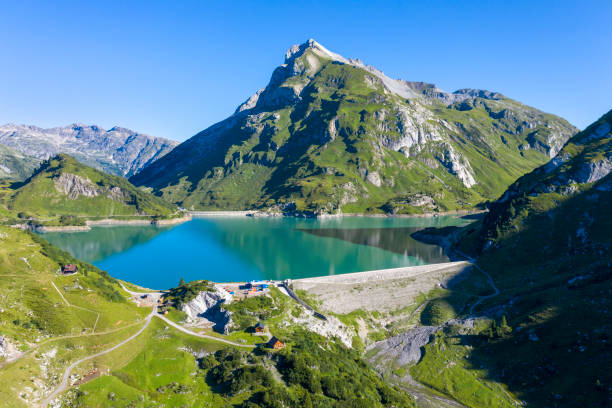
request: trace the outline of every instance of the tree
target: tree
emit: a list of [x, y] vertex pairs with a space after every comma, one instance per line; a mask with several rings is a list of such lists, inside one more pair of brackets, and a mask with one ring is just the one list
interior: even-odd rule
[[312, 400], [310, 396], [310, 394], [306, 394], [306, 395], [302, 404], [302, 407], [305, 408], [313, 408], [313, 405]]
[[498, 327], [497, 326], [498, 336], [500, 337], [504, 337], [504, 336], [509, 334], [512, 332], [512, 328], [507, 324], [507, 320], [505, 315], [502, 315], [500, 323]]
[[179, 286], [185, 286], [185, 282], [182, 276], [180, 279]]

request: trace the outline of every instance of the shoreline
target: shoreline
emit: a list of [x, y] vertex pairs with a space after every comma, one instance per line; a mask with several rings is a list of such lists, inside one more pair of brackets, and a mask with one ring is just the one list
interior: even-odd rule
[[162, 226], [175, 225], [190, 221], [192, 220], [192, 216], [189, 214], [185, 216], [177, 218], [156, 220], [136, 219], [127, 220], [113, 219], [112, 218], [97, 220], [89, 220], [85, 221], [85, 225], [74, 226], [51, 226], [39, 225], [19, 224], [11, 225], [11, 227], [30, 231], [43, 233], [48, 232], [77, 232], [90, 231], [92, 227], [101, 226], [114, 226], [145, 225]]
[[362, 213], [350, 213], [328, 214], [323, 214], [306, 217], [294, 214], [272, 213], [259, 210], [242, 210], [230, 211], [226, 210], [212, 211], [190, 211], [189, 214], [195, 218], [220, 217], [274, 217], [305, 218], [322, 219], [331, 218], [353, 217], [376, 218], [431, 218], [440, 216], [457, 215], [457, 216], [464, 215], [480, 214], [488, 212], [488, 210], [472, 209], [466, 210], [458, 210], [439, 212], [416, 214], [384, 214]]
[[175, 225], [188, 222], [195, 218], [238, 217], [276, 217], [299, 218], [328, 219], [348, 217], [377, 218], [432, 218], [440, 216], [458, 216], [487, 213], [487, 210], [458, 210], [433, 213], [413, 214], [381, 214], [359, 213], [324, 214], [308, 217], [292, 214], [273, 213], [257, 210], [238, 210], [234, 211], [222, 210], [217, 211], [192, 211], [186, 212], [187, 215], [178, 218], [154, 220], [138, 219], [123, 220], [110, 218], [97, 220], [87, 220], [84, 225], [53, 226], [20, 224], [11, 225], [11, 227], [43, 233], [48, 232], [78, 232], [89, 231], [93, 227], [142, 225], [165, 226]]

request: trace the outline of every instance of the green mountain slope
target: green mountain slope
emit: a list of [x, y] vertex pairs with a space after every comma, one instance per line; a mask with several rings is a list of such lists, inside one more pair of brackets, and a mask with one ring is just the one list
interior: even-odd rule
[[609, 343], [612, 336], [612, 210], [612, 111], [571, 139], [550, 162], [516, 181], [491, 208], [481, 225], [471, 226], [461, 233], [462, 237], [457, 246], [461, 250], [477, 255], [480, 267], [490, 274], [500, 294], [491, 293], [474, 311], [496, 321], [493, 326], [484, 324], [467, 334], [445, 329], [427, 348], [425, 358], [410, 371], [415, 378], [466, 403], [476, 401], [469, 395], [465, 380], [474, 372], [485, 373], [488, 378], [503, 383], [511, 393], [526, 402], [528, 406], [607, 406], [610, 402], [612, 353]]
[[31, 175], [40, 163], [38, 159], [25, 155], [7, 146], [0, 145], [0, 179], [23, 180]]
[[352, 212], [425, 212], [472, 208], [479, 203], [498, 197], [512, 181], [551, 158], [576, 129], [564, 120], [521, 104], [498, 93], [465, 89], [449, 94], [430, 84], [390, 79], [381, 72], [356, 60], [348, 60], [312, 41], [290, 48], [284, 63], [275, 70], [267, 87], [259, 91], [237, 109], [235, 114], [196, 135], [130, 179], [134, 184], [152, 186], [156, 194], [190, 209], [240, 209], [265, 208], [280, 211], [307, 211], [315, 213]]
[[42, 222], [56, 222], [63, 216], [62, 223], [74, 223], [84, 219], [113, 217], [126, 218], [147, 218], [156, 217], [167, 218], [176, 213], [177, 207], [135, 187], [122, 177], [109, 175], [82, 164], [69, 156], [61, 154], [43, 163], [35, 173], [23, 183], [10, 188], [3, 198], [7, 208], [15, 213], [20, 213], [22, 219], [31, 217]]
[[[0, 407], [18, 407], [35, 406], [58, 382], [64, 369], [72, 362], [87, 354], [116, 343], [132, 334], [150, 310], [138, 307], [127, 300], [116, 281], [95, 267], [78, 261], [66, 253], [52, 246], [34, 234], [6, 227], [0, 227], [0, 384]], [[77, 263], [80, 272], [71, 276], [60, 276], [59, 267], [67, 263]]]

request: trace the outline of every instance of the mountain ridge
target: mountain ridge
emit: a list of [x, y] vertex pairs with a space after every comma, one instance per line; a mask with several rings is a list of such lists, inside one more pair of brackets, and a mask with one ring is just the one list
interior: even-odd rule
[[234, 114], [188, 139], [163, 158], [145, 168], [130, 179], [134, 184], [152, 187], [155, 193], [188, 209], [261, 209], [312, 214], [365, 212], [416, 213], [467, 209], [496, 198], [519, 176], [546, 162], [578, 130], [564, 120], [519, 103], [494, 92], [465, 88], [449, 94], [430, 84], [389, 79], [380, 71], [333, 53], [313, 40], [291, 48], [285, 56], [285, 62], [275, 69], [268, 84], [238, 106]]
[[43, 128], [32, 125], [21, 125], [11, 123], [0, 126], [0, 144], [7, 146], [40, 160], [46, 160], [60, 153], [70, 154], [83, 163], [112, 174], [124, 176], [131, 176], [147, 165], [171, 151], [179, 143], [168, 139], [151, 136], [118, 126], [106, 130], [96, 125], [87, 125], [76, 123], [61, 127]]
[[465, 355], [464, 361], [476, 362], [488, 377], [503, 382], [512, 394], [518, 396], [529, 406], [605, 406], [609, 402], [610, 366], [612, 354], [607, 343], [612, 335], [610, 319], [612, 284], [612, 216], [612, 110], [570, 139], [552, 160], [520, 178], [497, 200], [490, 205], [490, 211], [479, 224], [472, 224], [454, 233], [456, 241], [455, 247], [476, 257], [479, 267], [488, 273], [497, 290], [476, 308], [476, 312], [489, 322], [490, 326], [462, 339], [451, 330], [441, 333], [426, 347], [425, 358], [410, 370], [414, 378], [456, 398], [459, 402], [467, 403], [472, 397], [460, 390], [471, 369], [469, 365], [456, 360], [456, 355]]

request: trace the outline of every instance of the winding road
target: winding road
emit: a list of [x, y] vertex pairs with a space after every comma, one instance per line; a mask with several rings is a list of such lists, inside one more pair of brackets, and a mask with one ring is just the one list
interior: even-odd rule
[[44, 408], [59, 395], [68, 388], [68, 383], [71, 371], [80, 364], [91, 359], [98, 357], [111, 352], [115, 350], [129, 342], [140, 335], [149, 325], [153, 316], [156, 314], [156, 307], [148, 316], [144, 325], [133, 335], [112, 347], [98, 353], [83, 358], [71, 364], [64, 372], [62, 381], [58, 387], [42, 402], [41, 406]]
[[248, 345], [244, 344], [236, 343], [232, 341], [217, 337], [209, 335], [197, 333], [189, 330], [178, 324], [174, 322], [162, 315], [157, 314], [156, 316], [162, 320], [169, 325], [184, 333], [194, 336], [228, 344], [233, 346], [245, 348], [255, 348], [255, 345]]
[[[172, 321], [164, 316], [157, 313], [157, 307], [154, 307], [150, 314], [146, 318], [145, 323], [135, 334], [115, 345], [103, 351], [83, 358], [73, 363], [65, 369], [62, 379], [62, 381], [56, 389], [40, 404], [42, 408], [46, 408], [52, 401], [69, 388], [69, 383], [70, 373], [79, 365], [84, 362], [109, 353], [121, 347], [134, 339], [147, 329], [153, 317], [156, 316], [169, 325], [186, 334], [215, 341], [242, 348], [254, 348], [257, 346], [237, 343], [232, 341], [217, 337], [198, 333], [191, 331]], [[145, 293], [135, 292], [128, 290], [120, 281], [119, 283], [123, 290], [134, 296], [151, 295], [151, 292]]]
[[486, 300], [497, 296], [500, 292], [489, 273], [484, 270], [478, 266], [475, 259], [471, 257], [459, 250], [455, 249], [454, 252], [464, 257], [477, 269], [487, 277], [488, 282], [494, 291], [494, 293], [489, 295], [483, 296], [470, 307], [469, 314], [473, 315], [473, 309]]

